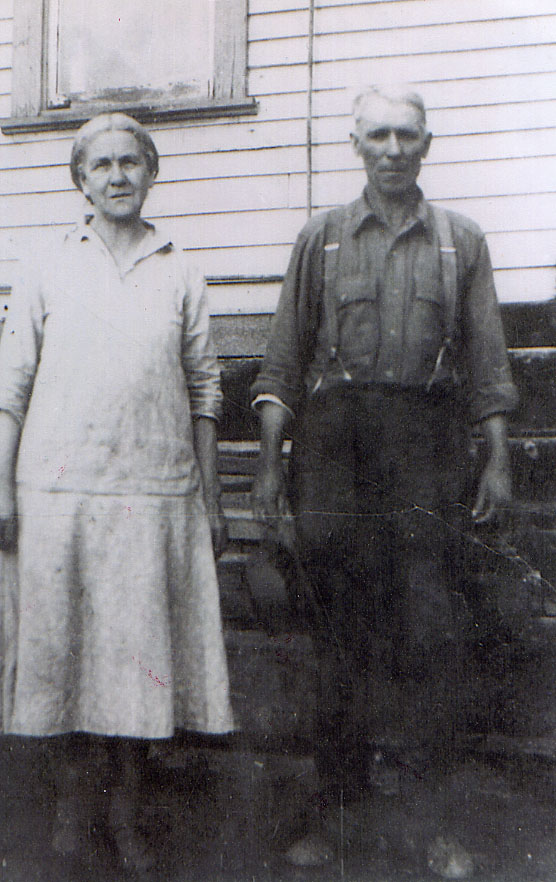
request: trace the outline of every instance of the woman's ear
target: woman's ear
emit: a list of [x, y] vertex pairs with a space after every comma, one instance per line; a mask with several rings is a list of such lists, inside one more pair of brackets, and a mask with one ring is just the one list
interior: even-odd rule
[[81, 166], [80, 166], [78, 170], [79, 178], [81, 186], [81, 190], [88, 202], [92, 204], [92, 200], [90, 194], [90, 192], [87, 181], [86, 176]]

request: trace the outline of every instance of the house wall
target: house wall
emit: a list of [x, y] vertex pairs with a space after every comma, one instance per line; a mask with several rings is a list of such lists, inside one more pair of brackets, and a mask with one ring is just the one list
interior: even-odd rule
[[[487, 232], [501, 301], [544, 301], [554, 296], [556, 248], [556, 12], [553, 0], [380, 0], [315, 0], [312, 70], [309, 64], [309, 0], [250, 0], [248, 24], [249, 93], [259, 101], [258, 116], [167, 123], [151, 127], [161, 154], [161, 173], [147, 201], [145, 215], [166, 227], [212, 278], [210, 298], [213, 314], [265, 314], [273, 311], [293, 239], [307, 216], [309, 190], [313, 212], [357, 196], [365, 179], [349, 143], [351, 94], [359, 83], [408, 79], [419, 84], [429, 110], [429, 123], [435, 137], [420, 179], [429, 198], [475, 218]], [[82, 197], [73, 188], [67, 167], [73, 132], [62, 131], [0, 136], [0, 290], [11, 286], [18, 261], [39, 236], [69, 226], [83, 209]], [[13, 0], [0, 0], [0, 116], [10, 115], [11, 55]], [[312, 77], [312, 150], [307, 150], [309, 73]]]

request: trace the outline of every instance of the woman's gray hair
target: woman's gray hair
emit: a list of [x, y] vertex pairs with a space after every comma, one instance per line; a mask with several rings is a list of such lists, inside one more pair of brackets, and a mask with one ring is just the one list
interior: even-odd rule
[[155, 145], [148, 131], [132, 117], [122, 112], [113, 113], [102, 113], [94, 117], [83, 125], [78, 131], [73, 144], [70, 161], [70, 170], [72, 179], [76, 187], [82, 191], [81, 170], [87, 148], [92, 139], [101, 132], [110, 131], [125, 131], [131, 133], [135, 138], [142, 152], [149, 170], [155, 178], [159, 168], [159, 155]]
[[390, 85], [371, 85], [364, 88], [357, 95], [353, 102], [353, 115], [355, 123], [358, 124], [363, 116], [363, 111], [367, 103], [376, 98], [380, 98], [392, 103], [402, 103], [411, 105], [417, 112], [420, 118], [420, 122], [424, 130], [426, 130], [426, 111], [424, 102], [422, 96], [408, 85], [392, 84]]

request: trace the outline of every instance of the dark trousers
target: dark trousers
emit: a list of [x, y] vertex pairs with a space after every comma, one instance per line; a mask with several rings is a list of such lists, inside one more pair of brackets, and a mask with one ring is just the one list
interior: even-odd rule
[[[299, 555], [310, 585], [313, 601], [313, 639], [319, 665], [319, 690], [315, 737], [315, 755], [323, 789], [333, 796], [356, 797], [365, 784], [367, 746], [388, 713], [388, 695], [401, 692], [411, 696], [414, 714], [422, 692], [421, 711], [414, 720], [389, 720], [399, 732], [410, 733], [414, 745], [434, 741], [445, 746], [451, 741], [458, 713], [458, 672], [465, 613], [462, 586], [464, 570], [462, 537], [470, 524], [466, 499], [470, 474], [462, 409], [453, 391], [348, 386], [315, 396], [307, 401], [295, 440], [290, 473], [291, 500], [296, 522]], [[382, 720], [375, 718], [380, 694], [383, 707]], [[391, 714], [405, 712], [392, 700]]]

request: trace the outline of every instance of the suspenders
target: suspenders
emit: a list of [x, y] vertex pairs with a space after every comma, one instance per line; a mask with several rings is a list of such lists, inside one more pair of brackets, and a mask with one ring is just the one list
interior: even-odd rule
[[[444, 358], [453, 345], [455, 330], [457, 294], [457, 274], [456, 253], [451, 226], [447, 213], [437, 206], [431, 206], [439, 239], [442, 283], [444, 296], [443, 331], [443, 340], [437, 356], [435, 366], [426, 386], [428, 392], [439, 377]], [[339, 360], [345, 379], [352, 379], [342, 363], [338, 350], [338, 321], [336, 296], [338, 277], [339, 256], [344, 225], [338, 212], [332, 211], [326, 223], [324, 254], [324, 288], [323, 301], [329, 349], [329, 361]], [[316, 392], [322, 381], [322, 376], [312, 391]]]
[[446, 211], [436, 206], [432, 206], [439, 238], [442, 284], [444, 296], [444, 334], [442, 343], [437, 356], [435, 366], [426, 386], [428, 392], [439, 376], [443, 361], [446, 354], [453, 346], [455, 330], [457, 290], [457, 274], [456, 251], [454, 244], [451, 226]]

